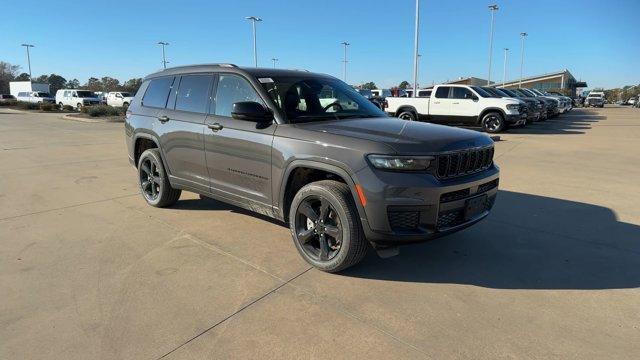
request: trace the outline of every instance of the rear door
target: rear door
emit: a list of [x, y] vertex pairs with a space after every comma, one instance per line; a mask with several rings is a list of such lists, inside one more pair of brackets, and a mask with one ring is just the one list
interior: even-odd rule
[[[204, 140], [205, 118], [210, 104], [211, 90], [214, 76], [210, 74], [186, 74], [175, 78], [171, 87], [165, 109], [158, 109], [156, 127], [167, 166], [171, 175], [187, 185], [202, 191], [209, 191], [208, 177], [204, 157]], [[148, 92], [153, 90], [154, 82], [149, 85]]]
[[[451, 115], [459, 122], [466, 123], [471, 122], [475, 122], [478, 114], [478, 103], [477, 96], [469, 89], [465, 87], [452, 87], [451, 96], [452, 101], [451, 106]], [[476, 100], [473, 100], [475, 96]]]
[[452, 101], [449, 97], [451, 87], [447, 86], [438, 86], [434, 94], [430, 98], [429, 114], [431, 121], [436, 122], [446, 122], [450, 120], [451, 103]]
[[240, 74], [220, 73], [217, 78], [215, 95], [206, 121], [207, 127], [205, 131], [205, 148], [206, 164], [210, 177], [211, 191], [220, 196], [242, 202], [250, 201], [264, 209], [270, 209], [272, 205], [271, 190], [271, 154], [273, 137], [276, 127], [275, 123], [261, 124], [251, 121], [238, 120], [231, 117], [232, 103], [244, 101], [253, 101], [265, 105], [264, 101], [251, 83]]

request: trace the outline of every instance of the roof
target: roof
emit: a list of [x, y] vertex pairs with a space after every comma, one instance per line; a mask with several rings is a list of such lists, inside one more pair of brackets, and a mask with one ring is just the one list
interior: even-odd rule
[[212, 72], [218, 72], [223, 71], [239, 73], [256, 77], [285, 76], [309, 76], [332, 77], [329, 75], [318, 73], [312, 73], [305, 70], [278, 69], [274, 68], [239, 67], [233, 64], [223, 63], [216, 63], [214, 64], [202, 64], [179, 66], [168, 68], [148, 75], [145, 79], [150, 78], [169, 75], [173, 75], [189, 73]]
[[[520, 83], [520, 81], [525, 82], [529, 82], [543, 80], [551, 78], [560, 77], [563, 75], [567, 75], [575, 80], [575, 77], [566, 69], [563, 70], [535, 76], [532, 76], [520, 79], [511, 80], [504, 83], [504, 86], [508, 86]], [[492, 86], [498, 87], [502, 87], [503, 83], [496, 83]]]

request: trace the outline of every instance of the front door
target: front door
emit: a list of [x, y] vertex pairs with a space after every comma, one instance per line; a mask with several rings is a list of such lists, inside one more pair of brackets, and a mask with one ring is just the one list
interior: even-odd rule
[[452, 100], [451, 107], [451, 114], [459, 123], [471, 123], [476, 121], [477, 119], [478, 98], [468, 88], [462, 87], [453, 87], [451, 95]]
[[236, 102], [247, 101], [254, 101], [265, 105], [263, 100], [248, 80], [238, 74], [219, 74], [216, 87], [216, 91], [209, 114], [206, 119], [205, 140], [205, 149], [206, 165], [209, 173], [211, 190], [214, 194], [236, 201], [245, 202], [249, 201], [257, 205], [263, 205], [254, 209], [260, 212], [264, 209], [271, 209], [272, 204], [271, 189], [271, 150], [276, 124], [261, 124], [251, 121], [238, 120], [231, 117], [232, 106]]

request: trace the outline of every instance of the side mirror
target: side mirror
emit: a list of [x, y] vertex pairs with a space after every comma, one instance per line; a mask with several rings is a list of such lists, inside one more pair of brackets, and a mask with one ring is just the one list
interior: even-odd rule
[[269, 121], [273, 120], [273, 114], [266, 108], [262, 104], [255, 102], [247, 101], [245, 102], [237, 102], [233, 104], [231, 114], [234, 119], [240, 120], [251, 121], [259, 123], [269, 122]]

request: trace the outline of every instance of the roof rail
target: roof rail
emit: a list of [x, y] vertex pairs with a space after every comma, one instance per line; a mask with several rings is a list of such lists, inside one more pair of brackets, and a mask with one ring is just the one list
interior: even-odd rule
[[234, 64], [230, 63], [208, 63], [204, 64], [196, 64], [177, 66], [172, 67], [165, 69], [167, 70], [172, 69], [176, 69], [192, 67], [197, 66], [212, 66], [227, 67], [238, 68], [238, 66]]

